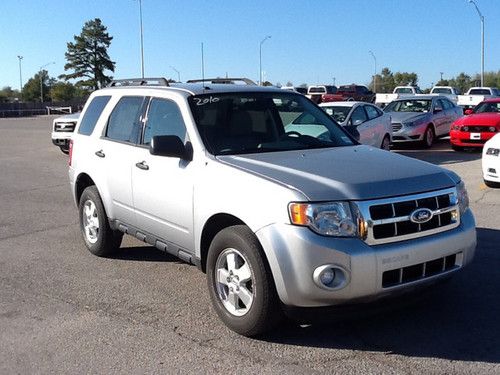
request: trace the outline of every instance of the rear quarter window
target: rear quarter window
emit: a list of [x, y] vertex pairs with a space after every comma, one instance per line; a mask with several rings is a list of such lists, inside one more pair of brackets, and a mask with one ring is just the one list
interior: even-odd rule
[[84, 114], [81, 121], [78, 133], [84, 135], [91, 135], [102, 112], [105, 107], [110, 100], [111, 96], [95, 96], [92, 100]]

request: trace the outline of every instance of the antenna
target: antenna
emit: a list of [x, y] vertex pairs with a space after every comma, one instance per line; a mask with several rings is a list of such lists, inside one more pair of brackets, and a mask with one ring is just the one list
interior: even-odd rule
[[202, 41], [201, 46], [201, 55], [202, 71], [202, 77], [203, 81], [205, 79], [204, 68], [204, 45]]

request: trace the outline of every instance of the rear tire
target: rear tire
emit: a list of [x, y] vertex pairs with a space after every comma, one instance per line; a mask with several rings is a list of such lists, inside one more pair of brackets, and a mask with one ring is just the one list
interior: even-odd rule
[[112, 230], [109, 225], [108, 218], [98, 191], [95, 184], [86, 188], [83, 192], [79, 202], [79, 209], [80, 227], [85, 244], [90, 252], [97, 256], [104, 257], [113, 254], [120, 246], [123, 237], [123, 233], [116, 230]]
[[214, 309], [222, 321], [232, 330], [244, 336], [251, 337], [259, 335], [273, 328], [282, 315], [272, 275], [260, 244], [252, 231], [244, 225], [236, 225], [224, 229], [215, 236], [209, 248], [207, 260], [207, 280], [209, 293]]

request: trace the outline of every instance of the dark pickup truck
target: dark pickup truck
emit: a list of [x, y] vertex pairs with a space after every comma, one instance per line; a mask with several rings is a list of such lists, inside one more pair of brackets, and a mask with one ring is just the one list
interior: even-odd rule
[[336, 94], [342, 96], [342, 101], [356, 101], [373, 102], [375, 98], [375, 94], [365, 86], [352, 84], [353, 85], [343, 85], [339, 87]]

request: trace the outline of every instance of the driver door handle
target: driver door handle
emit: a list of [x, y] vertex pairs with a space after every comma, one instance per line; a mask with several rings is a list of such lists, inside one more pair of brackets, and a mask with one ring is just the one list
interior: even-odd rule
[[141, 161], [143, 162], [139, 162], [135, 164], [137, 168], [144, 170], [149, 170], [149, 166], [147, 165], [145, 161]]

